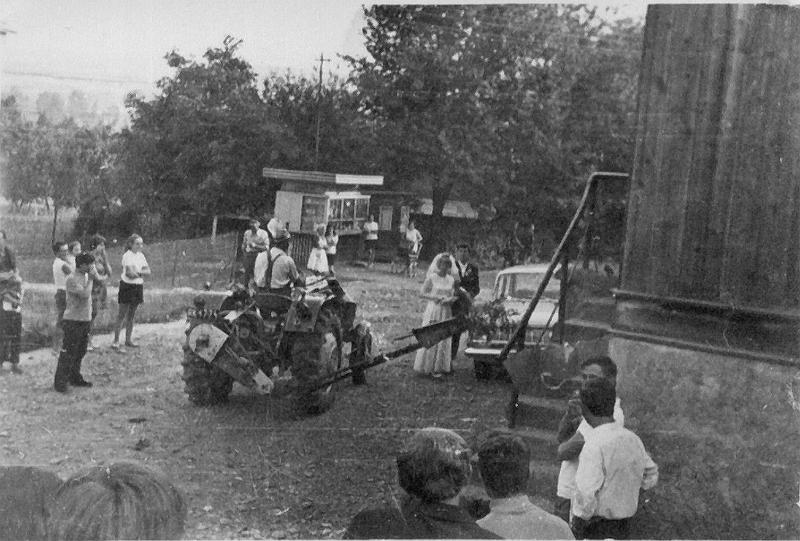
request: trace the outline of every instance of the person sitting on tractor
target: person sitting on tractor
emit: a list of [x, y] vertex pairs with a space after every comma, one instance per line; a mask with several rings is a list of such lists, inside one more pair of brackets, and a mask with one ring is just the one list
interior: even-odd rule
[[255, 262], [255, 272], [257, 291], [264, 293], [270, 293], [283, 296], [290, 296], [293, 285], [303, 285], [304, 281], [297, 269], [295, 262], [289, 254], [289, 249], [291, 236], [286, 229], [281, 228], [276, 232], [270, 250], [260, 253]]

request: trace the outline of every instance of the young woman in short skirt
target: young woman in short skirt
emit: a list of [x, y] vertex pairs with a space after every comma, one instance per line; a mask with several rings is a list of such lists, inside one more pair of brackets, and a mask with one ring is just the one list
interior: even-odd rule
[[125, 350], [119, 343], [120, 332], [124, 321], [126, 333], [125, 346], [134, 348], [139, 346], [132, 342], [133, 321], [138, 305], [144, 303], [143, 291], [144, 277], [151, 274], [149, 266], [142, 251], [143, 241], [141, 236], [134, 234], [128, 240], [126, 244], [127, 250], [123, 255], [121, 264], [122, 268], [118, 296], [119, 311], [114, 330], [114, 340], [111, 347], [124, 354]]

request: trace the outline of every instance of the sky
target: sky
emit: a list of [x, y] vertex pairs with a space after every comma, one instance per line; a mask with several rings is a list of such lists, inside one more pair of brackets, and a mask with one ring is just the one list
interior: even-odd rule
[[[12, 87], [34, 97], [43, 91], [67, 91], [76, 88], [106, 101], [121, 104], [126, 93], [133, 90], [152, 95], [157, 80], [171, 73], [163, 56], [174, 49], [185, 57], [200, 59], [207, 48], [220, 45], [227, 34], [243, 40], [238, 53], [254, 67], [260, 80], [274, 72], [282, 73], [287, 70], [315, 77], [320, 54], [331, 61], [324, 64], [324, 71], [347, 72], [347, 64], [339, 56], [343, 54], [361, 56], [366, 54], [361, 31], [364, 21], [360, 1], [344, 0], [1, 0], [0, 5], [0, 27], [14, 31], [0, 38], [0, 87], [4, 93]], [[623, 14], [643, 17], [646, 7], [641, 2], [613, 3]]]

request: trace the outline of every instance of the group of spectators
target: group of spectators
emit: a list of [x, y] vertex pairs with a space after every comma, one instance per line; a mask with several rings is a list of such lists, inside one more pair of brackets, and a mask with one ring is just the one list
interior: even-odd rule
[[[55, 256], [52, 266], [53, 280], [56, 288], [55, 299], [57, 322], [56, 346], [58, 353], [58, 361], [54, 378], [54, 389], [59, 392], [66, 392], [69, 386], [78, 387], [91, 387], [92, 383], [84, 379], [81, 373], [81, 364], [86, 352], [96, 349], [91, 340], [92, 324], [99, 312], [107, 307], [107, 285], [114, 271], [105, 250], [106, 239], [100, 235], [94, 235], [89, 242], [89, 251], [83, 251], [79, 241], [66, 242], [57, 240], [52, 247]], [[145, 277], [150, 275], [151, 271], [142, 250], [143, 238], [135, 233], [128, 238], [125, 252], [122, 258], [118, 296], [119, 311], [114, 325], [114, 339], [110, 348], [120, 353], [126, 353], [126, 349], [139, 347], [132, 339], [134, 317], [137, 307], [144, 302], [143, 287]], [[123, 324], [125, 329], [125, 344], [120, 346], [119, 339]]]
[[[609, 357], [593, 357], [583, 362], [583, 382], [577, 397], [571, 400], [559, 428], [558, 459], [562, 461], [553, 515], [532, 503], [526, 494], [532, 480], [530, 472], [531, 452], [526, 440], [512, 432], [495, 431], [488, 434], [478, 446], [475, 460], [465, 440], [455, 432], [441, 428], [424, 428], [411, 437], [396, 459], [398, 481], [406, 496], [393, 506], [372, 508], [361, 511], [350, 522], [344, 537], [354, 539], [397, 538], [611, 539], [627, 539], [630, 535], [630, 523], [637, 510], [640, 490], [652, 488], [658, 480], [658, 469], [635, 434], [623, 426], [624, 419], [615, 388], [616, 366]], [[488, 509], [462, 498], [471, 476], [474, 461], [490, 501]]]
[[55, 474], [38, 468], [18, 466], [0, 467], [0, 540], [59, 541], [138, 539], [179, 539], [183, 536], [187, 511], [184, 496], [166, 475], [152, 468], [133, 462], [117, 462], [105, 466], [99, 465], [86, 468], [63, 481]]

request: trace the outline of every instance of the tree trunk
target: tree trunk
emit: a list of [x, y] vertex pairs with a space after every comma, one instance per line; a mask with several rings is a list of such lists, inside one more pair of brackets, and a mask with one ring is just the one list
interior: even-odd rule
[[423, 257], [430, 259], [443, 250], [444, 246], [442, 235], [444, 231], [443, 208], [452, 190], [452, 183], [437, 183], [433, 186], [432, 193], [432, 210], [430, 224], [431, 231], [426, 235], [427, 242], [424, 242], [423, 249]]
[[56, 232], [58, 216], [58, 206], [54, 201], [53, 206], [53, 216], [54, 214], [51, 236], [51, 246], [53, 243], [54, 245]]

